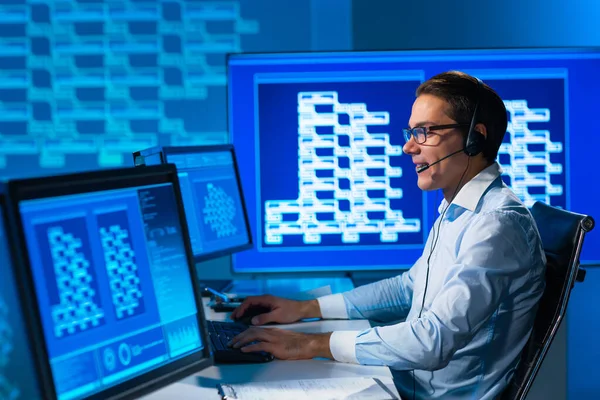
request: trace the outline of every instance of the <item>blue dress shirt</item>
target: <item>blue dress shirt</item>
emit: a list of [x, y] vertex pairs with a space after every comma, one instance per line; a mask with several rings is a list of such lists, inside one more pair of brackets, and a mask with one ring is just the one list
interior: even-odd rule
[[[318, 298], [323, 318], [366, 318], [388, 324], [363, 331], [336, 331], [330, 337], [330, 350], [337, 361], [370, 365], [385, 365], [391, 368], [400, 394], [411, 400], [414, 386], [416, 399], [491, 399], [500, 394], [514, 374], [522, 350], [531, 332], [538, 302], [544, 290], [545, 258], [537, 227], [528, 209], [501, 180], [499, 165], [495, 163], [481, 172], [464, 186], [450, 205], [443, 199], [439, 209], [440, 214], [431, 231], [423, 253], [411, 269], [396, 277], [360, 287], [345, 293]], [[429, 262], [429, 278], [426, 286], [427, 263], [433, 239], [439, 234]]]

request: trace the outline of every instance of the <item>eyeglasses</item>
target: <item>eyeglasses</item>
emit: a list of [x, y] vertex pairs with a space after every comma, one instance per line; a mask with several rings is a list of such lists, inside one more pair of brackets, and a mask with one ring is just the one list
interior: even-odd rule
[[427, 127], [416, 127], [411, 129], [407, 128], [403, 130], [405, 141], [408, 142], [412, 136], [417, 144], [423, 144], [427, 139], [427, 137], [430, 131], [441, 130], [445, 129], [462, 127], [466, 126], [470, 126], [470, 124], [460, 124], [455, 124], [438, 125]]

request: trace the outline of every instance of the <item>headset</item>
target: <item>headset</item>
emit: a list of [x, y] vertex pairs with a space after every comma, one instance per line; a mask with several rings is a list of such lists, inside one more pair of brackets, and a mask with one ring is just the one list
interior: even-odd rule
[[483, 91], [484, 85], [480, 78], [475, 78], [477, 81], [477, 100], [471, 120], [468, 133], [464, 142], [464, 152], [471, 157], [476, 156], [484, 150], [486, 142], [486, 137], [480, 132], [474, 129], [477, 124], [480, 104], [483, 96]]

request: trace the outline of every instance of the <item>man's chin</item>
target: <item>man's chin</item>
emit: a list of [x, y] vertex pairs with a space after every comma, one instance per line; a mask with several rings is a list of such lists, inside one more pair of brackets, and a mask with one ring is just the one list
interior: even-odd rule
[[426, 191], [430, 191], [438, 189], [436, 185], [432, 184], [434, 183], [430, 181], [432, 180], [425, 180], [419, 179], [417, 183], [418, 186], [421, 190]]

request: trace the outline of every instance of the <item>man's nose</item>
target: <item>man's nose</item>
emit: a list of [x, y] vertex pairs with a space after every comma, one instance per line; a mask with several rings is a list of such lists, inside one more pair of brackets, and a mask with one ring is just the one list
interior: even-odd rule
[[417, 153], [418, 149], [418, 146], [413, 137], [411, 136], [410, 140], [405, 143], [403, 147], [403, 152], [406, 154], [413, 154]]

